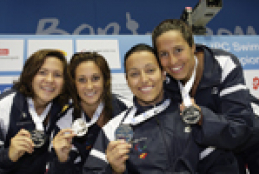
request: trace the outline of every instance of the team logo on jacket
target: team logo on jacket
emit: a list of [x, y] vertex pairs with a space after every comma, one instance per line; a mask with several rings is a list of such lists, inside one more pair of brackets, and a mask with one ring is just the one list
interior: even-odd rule
[[88, 134], [87, 139], [85, 143], [86, 150], [91, 150], [92, 147], [94, 143], [94, 140], [92, 138], [92, 134]]
[[143, 153], [139, 155], [140, 160], [141, 159], [145, 159], [147, 155], [147, 153]]
[[218, 94], [218, 87], [213, 87], [212, 90], [212, 92], [210, 93], [214, 94]]
[[92, 148], [92, 144], [88, 142], [86, 142], [86, 150], [90, 150]]
[[134, 150], [138, 152], [139, 155], [137, 156], [141, 159], [145, 159], [148, 154], [146, 150], [147, 150], [147, 146], [146, 142], [147, 138], [139, 138], [141, 139], [136, 139], [132, 141], [133, 147]]

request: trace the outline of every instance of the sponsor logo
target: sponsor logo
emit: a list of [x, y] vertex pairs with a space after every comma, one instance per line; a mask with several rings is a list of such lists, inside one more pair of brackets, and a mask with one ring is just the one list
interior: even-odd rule
[[258, 77], [254, 77], [253, 80], [253, 89], [257, 90], [259, 86], [259, 78]]
[[9, 55], [9, 51], [10, 53], [9, 49], [0, 49], [0, 56], [5, 56]]

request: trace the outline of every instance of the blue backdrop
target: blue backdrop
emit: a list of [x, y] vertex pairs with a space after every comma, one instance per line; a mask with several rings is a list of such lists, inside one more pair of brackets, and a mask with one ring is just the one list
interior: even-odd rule
[[[176, 1], [172, 0], [90, 0], [61, 0], [26, 0], [22, 1], [14, 0], [0, 0], [0, 34], [142, 34], [146, 34], [151, 32], [155, 26], [159, 24], [163, 20], [169, 18], [179, 18], [186, 6], [194, 7], [200, 0], [180, 0]], [[209, 34], [217, 35], [220, 34], [242, 34], [246, 35], [259, 33], [258, 10], [259, 4], [259, 0], [222, 0], [224, 6], [221, 10], [207, 25]]]

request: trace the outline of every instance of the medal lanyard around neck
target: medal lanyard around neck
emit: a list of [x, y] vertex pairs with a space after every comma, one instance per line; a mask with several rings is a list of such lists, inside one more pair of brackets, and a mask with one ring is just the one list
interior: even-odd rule
[[[87, 122], [86, 125], [88, 127], [92, 126], [95, 122], [96, 123], [100, 116], [102, 112], [104, 107], [104, 103], [102, 101], [98, 106], [91, 120], [89, 121], [91, 122]], [[84, 117], [84, 113], [82, 110], [82, 116], [81, 116], [84, 120], [85, 118]]]
[[46, 117], [49, 112], [52, 105], [52, 102], [51, 102], [47, 105], [45, 109], [42, 113], [43, 114], [38, 115], [35, 109], [34, 103], [32, 99], [31, 98], [27, 98], [27, 100], [29, 108], [29, 112], [36, 126], [36, 130], [44, 131], [43, 123]]
[[192, 105], [191, 99], [189, 93], [190, 92], [195, 80], [196, 74], [196, 72], [198, 61], [196, 56], [194, 56], [195, 62], [195, 64], [191, 78], [188, 80], [184, 86], [183, 85], [179, 80], [178, 82], [178, 86], [179, 84], [181, 94], [182, 96], [183, 102], [186, 107], [188, 107]]
[[134, 117], [134, 116], [137, 111], [137, 110], [136, 106], [133, 106], [132, 110], [130, 112], [127, 117], [123, 122], [123, 124], [127, 124], [136, 125], [150, 118], [166, 109], [169, 105], [171, 101], [172, 100], [168, 99], [166, 100], [161, 104], [160, 105], [153, 108], [141, 114]]

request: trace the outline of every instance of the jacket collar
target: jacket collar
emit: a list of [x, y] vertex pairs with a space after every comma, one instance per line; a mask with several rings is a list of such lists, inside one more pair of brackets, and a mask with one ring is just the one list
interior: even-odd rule
[[[62, 108], [58, 103], [58, 102], [54, 100], [50, 112], [49, 124], [47, 132], [48, 134], [53, 129], [58, 119], [60, 118], [61, 114], [58, 114], [61, 112]], [[15, 110], [16, 110], [20, 113], [22, 113], [18, 115], [20, 115], [24, 112], [28, 113], [28, 106], [26, 98], [22, 93], [18, 92], [17, 91], [17, 95], [15, 97], [13, 106]]]
[[158, 105], [159, 105], [165, 101], [165, 100], [169, 98], [167, 92], [164, 91], [163, 95], [163, 99], [159, 102], [154, 105], [145, 106], [141, 106], [137, 100], [136, 96], [133, 97], [133, 102], [136, 108], [137, 108], [137, 113], [135, 114], [140, 114], [148, 110], [153, 108]]

